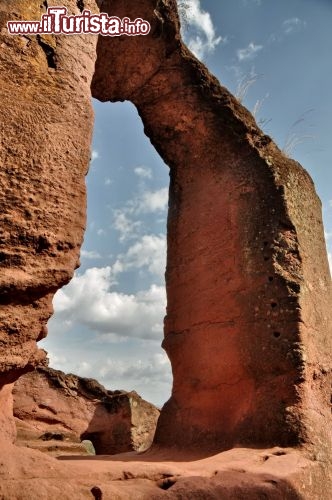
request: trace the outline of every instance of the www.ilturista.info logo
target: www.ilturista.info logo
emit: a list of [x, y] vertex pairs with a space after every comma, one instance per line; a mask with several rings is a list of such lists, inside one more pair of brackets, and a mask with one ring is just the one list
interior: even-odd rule
[[115, 16], [110, 16], [106, 13], [94, 14], [88, 10], [84, 10], [81, 15], [73, 16], [68, 16], [68, 10], [64, 7], [55, 6], [47, 8], [47, 13], [42, 15], [41, 21], [7, 21], [8, 32], [13, 35], [32, 34], [99, 34], [105, 36], [118, 36], [125, 35], [129, 36], [146, 35], [150, 32], [151, 27], [149, 22], [139, 18], [132, 21], [127, 17], [121, 19]]

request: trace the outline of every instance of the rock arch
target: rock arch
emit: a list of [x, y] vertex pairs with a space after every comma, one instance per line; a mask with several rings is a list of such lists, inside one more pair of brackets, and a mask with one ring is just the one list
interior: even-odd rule
[[[174, 380], [173, 395], [162, 411], [155, 440], [156, 444], [223, 450], [238, 444], [253, 446], [273, 445], [314, 447], [326, 459], [331, 445], [331, 311], [331, 286], [321, 218], [321, 206], [310, 177], [299, 164], [285, 157], [269, 137], [263, 134], [248, 111], [198, 62], [181, 42], [175, 0], [147, 0], [137, 3], [120, 0], [98, 1], [98, 7], [119, 16], [142, 17], [150, 21], [153, 30], [148, 37], [99, 38], [95, 70], [95, 38], [90, 36], [60, 37], [10, 37], [2, 31], [0, 104], [4, 121], [1, 137], [1, 174], [0, 293], [1, 419], [10, 435], [10, 383], [39, 363], [44, 354], [36, 349], [36, 342], [46, 335], [46, 323], [52, 312], [51, 300], [55, 291], [69, 281], [77, 265], [85, 221], [85, 196], [84, 177], [88, 164], [92, 123], [90, 80], [93, 96], [103, 101], [130, 100], [136, 105], [149, 138], [171, 170], [168, 224], [168, 255], [166, 279], [168, 301], [164, 345], [172, 363]], [[26, 19], [39, 18], [45, 3], [7, 1], [0, 9], [1, 26], [14, 15]], [[78, 10], [75, 0], [61, 2], [76, 14]], [[84, 1], [86, 8], [97, 9], [93, 0]]]

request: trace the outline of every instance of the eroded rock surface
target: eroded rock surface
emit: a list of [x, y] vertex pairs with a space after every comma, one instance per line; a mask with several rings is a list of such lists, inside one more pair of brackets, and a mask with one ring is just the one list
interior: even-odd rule
[[[0, 141], [0, 357], [0, 387], [15, 381], [20, 375], [38, 365], [44, 359], [44, 352], [37, 349], [36, 342], [46, 336], [46, 324], [53, 311], [52, 298], [57, 289], [68, 282], [77, 266], [85, 227], [86, 214], [85, 175], [88, 169], [93, 119], [91, 104], [90, 82], [94, 67], [96, 38], [89, 36], [9, 36], [5, 25], [8, 20], [39, 20], [47, 7], [59, 2], [32, 0], [1, 0], [0, 5], [0, 114], [1, 118]], [[65, 0], [61, 3], [74, 15], [80, 12], [76, 0]], [[87, 0], [85, 6], [95, 9], [95, 3]]]
[[13, 391], [14, 401], [14, 413], [18, 430], [17, 443], [30, 445], [40, 449], [44, 448], [43, 442], [50, 440], [66, 442], [66, 445], [62, 451], [60, 445], [58, 454], [66, 450], [68, 443], [79, 443], [83, 440], [91, 440], [97, 454], [113, 454], [131, 451], [143, 451], [149, 448], [154, 436], [157, 421], [160, 412], [156, 407], [141, 398], [136, 392], [114, 391], [107, 390], [95, 380], [83, 378], [46, 367], [41, 367], [23, 376], [16, 383]]
[[248, 111], [198, 62], [181, 42], [174, 0], [164, 1], [148, 0], [130, 5], [125, 0], [111, 1], [104, 0], [101, 8], [114, 15], [146, 18], [152, 25], [151, 35], [143, 40], [133, 37], [113, 39], [100, 37], [97, 49], [98, 56], [92, 87], [94, 97], [104, 101], [131, 100], [136, 106], [152, 143], [170, 168], [167, 267], [166, 273], [167, 301], [164, 347], [171, 361], [174, 379], [172, 397], [162, 410], [156, 437], [158, 444], [176, 443], [182, 446], [203, 446], [219, 449], [245, 443], [252, 445], [315, 445], [327, 458], [331, 444], [331, 353], [332, 349], [331, 300], [331, 282], [324, 239], [320, 202], [310, 177], [298, 163], [284, 156], [270, 138], [263, 134]]
[[[322, 465], [318, 462], [312, 464], [299, 451], [275, 448], [258, 450], [237, 448], [220, 454], [204, 458], [183, 452], [149, 452], [139, 455], [133, 453], [107, 457], [63, 457], [58, 461], [34, 451], [9, 445], [7, 451], [8, 459], [4, 462], [0, 462], [0, 500], [29, 500], [36, 498], [58, 500], [92, 500], [97, 497], [106, 500], [160, 500], [167, 499], [198, 500], [257, 500], [262, 498], [270, 500], [330, 500], [330, 495], [325, 483], [326, 477], [321, 473]], [[311, 485], [308, 489], [308, 474], [311, 479]]]

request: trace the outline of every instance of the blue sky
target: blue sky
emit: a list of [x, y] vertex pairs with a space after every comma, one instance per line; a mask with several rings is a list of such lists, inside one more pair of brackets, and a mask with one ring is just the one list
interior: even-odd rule
[[[57, 293], [54, 300], [55, 314], [49, 323], [49, 337], [39, 345], [47, 350], [53, 367], [97, 379], [110, 389], [134, 390], [159, 406], [168, 399], [171, 389], [171, 374], [170, 365], [160, 346], [163, 334], [162, 327], [165, 305], [164, 269], [165, 265], [168, 170], [144, 134], [142, 124], [133, 105], [129, 103], [105, 104], [94, 101], [95, 125], [91, 167], [87, 177], [88, 199], [88, 214], [87, 229], [81, 255], [81, 266], [71, 283]], [[332, 60], [332, 2], [328, 0], [189, 0], [182, 2], [184, 38], [191, 49], [232, 93], [237, 95], [256, 118], [263, 128], [289, 156], [299, 161], [311, 174], [322, 202], [328, 250], [332, 253], [332, 169], [331, 119], [332, 113]]]

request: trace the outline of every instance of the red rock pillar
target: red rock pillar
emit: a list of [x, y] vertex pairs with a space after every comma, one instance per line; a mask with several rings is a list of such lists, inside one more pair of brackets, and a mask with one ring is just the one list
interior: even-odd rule
[[[44, 358], [44, 352], [37, 349], [36, 342], [46, 335], [46, 323], [52, 313], [52, 297], [56, 290], [68, 282], [78, 264], [79, 252], [85, 226], [86, 210], [84, 177], [88, 169], [93, 118], [90, 100], [90, 83], [94, 69], [96, 38], [91, 36], [12, 36], [7, 33], [6, 24], [8, 20], [39, 20], [45, 11], [45, 1], [9, 0], [0, 4], [0, 112], [1, 119], [0, 142], [0, 365], [0, 388], [16, 380], [20, 374], [33, 368]], [[67, 7], [70, 14], [78, 14], [77, 1], [65, 0], [60, 3]], [[96, 8], [93, 1], [84, 1], [87, 8]], [[49, 7], [60, 2], [47, 1]]]
[[144, 124], [145, 132], [170, 169], [167, 268], [166, 272], [167, 312], [163, 345], [171, 360], [174, 379], [172, 396], [162, 410], [155, 440], [157, 444], [221, 450], [238, 444], [251, 446], [315, 444], [317, 449], [328, 452], [331, 441], [331, 306], [331, 284], [322, 226], [321, 205], [309, 176], [299, 164], [283, 155], [269, 137], [263, 134], [248, 111], [197, 61], [181, 42], [175, 2], [147, 0], [131, 6], [124, 0], [102, 2], [102, 9], [118, 16], [141, 17], [151, 22], [151, 34], [147, 37], [99, 38], [98, 56], [92, 88], [94, 96], [102, 101], [131, 100], [136, 106]]

